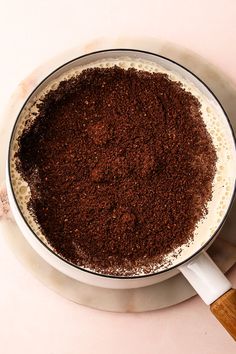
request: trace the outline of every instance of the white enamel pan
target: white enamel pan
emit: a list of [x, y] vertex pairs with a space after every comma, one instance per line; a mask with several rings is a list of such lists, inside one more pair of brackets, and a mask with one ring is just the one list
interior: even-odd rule
[[[37, 253], [51, 265], [61, 272], [77, 280], [96, 286], [119, 289], [143, 287], [165, 280], [180, 271], [188, 280], [206, 304], [210, 305], [212, 311], [231, 335], [236, 339], [236, 291], [232, 289], [231, 283], [218, 268], [207, 254], [207, 249], [216, 238], [226, 218], [232, 203], [235, 191], [236, 160], [235, 141], [232, 128], [228, 118], [220, 103], [212, 92], [199, 78], [182, 66], [171, 60], [155, 54], [138, 50], [122, 49], [108, 50], [96, 52], [79, 57], [66, 63], [48, 75], [35, 89], [28, 98], [18, 115], [11, 134], [6, 172], [7, 191], [12, 212], [16, 221], [24, 236]], [[222, 152], [224, 157], [221, 168], [225, 170], [224, 176], [219, 191], [219, 203], [222, 193], [225, 193], [224, 205], [214, 223], [202, 229], [200, 233], [188, 247], [184, 247], [181, 253], [167, 266], [152, 274], [127, 277], [110, 276], [93, 272], [71, 264], [58, 255], [33, 231], [16, 198], [16, 193], [10, 168], [14, 153], [13, 149], [23, 113], [29, 103], [34, 101], [42, 90], [65, 73], [73, 69], [93, 62], [106, 60], [112, 58], [118, 63], [128, 57], [135, 60], [139, 59], [156, 63], [168, 71], [178, 75], [191, 84], [203, 95], [208, 103], [208, 109], [215, 113], [216, 124], [222, 131], [222, 135], [227, 141], [227, 149]], [[216, 198], [215, 205], [211, 207], [213, 212], [220, 207]]]

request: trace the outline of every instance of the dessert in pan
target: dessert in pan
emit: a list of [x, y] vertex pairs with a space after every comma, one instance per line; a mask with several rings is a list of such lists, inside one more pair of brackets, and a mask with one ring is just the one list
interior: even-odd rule
[[[113, 50], [94, 53], [78, 58], [66, 64], [47, 77], [30, 96], [20, 113], [14, 128], [10, 144], [9, 192], [13, 210], [26, 237], [36, 250], [51, 264], [68, 275], [94, 285], [116, 288], [129, 288], [149, 285], [172, 276], [177, 266], [189, 280], [207, 304], [214, 304], [225, 293], [232, 295], [231, 285], [203, 251], [212, 242], [223, 222], [231, 205], [235, 182], [235, 148], [232, 130], [224, 111], [215, 97], [205, 85], [191, 73], [176, 63], [160, 56], [135, 50]], [[203, 279], [210, 276], [215, 282], [214, 288]], [[195, 271], [194, 264], [198, 264], [199, 272]]]

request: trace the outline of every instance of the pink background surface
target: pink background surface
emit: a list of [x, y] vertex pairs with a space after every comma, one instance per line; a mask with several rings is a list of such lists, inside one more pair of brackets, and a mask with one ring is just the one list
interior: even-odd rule
[[[235, 64], [236, 50], [236, 2], [232, 0], [222, 1], [183, 1], [118, 1], [114, 0], [84, 1], [17, 1], [8, 0], [0, 9], [1, 71], [2, 83], [0, 87], [0, 107], [4, 107], [15, 86], [39, 64], [65, 49], [92, 41], [98, 37], [110, 36], [116, 38], [121, 36], [138, 37], [156, 37], [179, 44], [195, 51], [225, 71], [236, 81], [236, 68]], [[1, 281], [0, 302], [0, 352], [5, 354], [22, 353], [66, 354], [81, 353], [91, 354], [122, 353], [150, 354], [159, 353], [181, 353], [232, 354], [236, 352], [236, 346], [234, 342], [211, 315], [209, 310], [198, 297], [167, 309], [141, 314], [121, 314], [101, 312], [77, 305], [62, 298], [45, 287], [26, 270], [15, 258], [0, 235], [0, 277]], [[236, 287], [236, 268], [230, 272], [230, 278]], [[0, 168], [4, 168], [2, 161]]]

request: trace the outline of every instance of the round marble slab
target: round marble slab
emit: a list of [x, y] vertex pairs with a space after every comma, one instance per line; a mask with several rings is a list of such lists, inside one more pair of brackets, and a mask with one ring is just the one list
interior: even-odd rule
[[[9, 214], [1, 218], [0, 229], [5, 240], [16, 256], [33, 274], [47, 286], [64, 297], [80, 304], [102, 310], [122, 312], [139, 312], [159, 309], [179, 303], [195, 295], [195, 291], [180, 273], [170, 279], [154, 285], [138, 289], [120, 290], [107, 289], [90, 286], [70, 278], [61, 273], [46, 263], [31, 247], [24, 238], [14, 221]], [[111, 40], [100, 38], [82, 48], [73, 48], [39, 67], [27, 78], [21, 83], [13, 95], [5, 112], [4, 118], [0, 122], [0, 162], [5, 163], [7, 144], [11, 128], [18, 112], [28, 95], [39, 82], [52, 70], [66, 61], [82, 54], [101, 49], [110, 48], [136, 48], [155, 52], [173, 59], [191, 70], [204, 80], [215, 93], [222, 103], [232, 123], [236, 128], [236, 90], [231, 80], [196, 54], [168, 43], [164, 43], [157, 40], [144, 38], [135, 39], [121, 38]], [[234, 234], [236, 227], [236, 220], [233, 216], [236, 211], [236, 202], [218, 238], [210, 248], [209, 253], [221, 269], [225, 272], [231, 268], [236, 262], [236, 241]], [[0, 169], [0, 181], [4, 181], [4, 170]]]

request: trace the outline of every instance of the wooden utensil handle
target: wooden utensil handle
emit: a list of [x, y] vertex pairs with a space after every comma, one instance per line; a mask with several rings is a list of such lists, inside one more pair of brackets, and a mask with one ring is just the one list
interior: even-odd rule
[[231, 289], [228, 291], [211, 304], [210, 307], [211, 310], [214, 315], [234, 339], [236, 342], [236, 289]]

